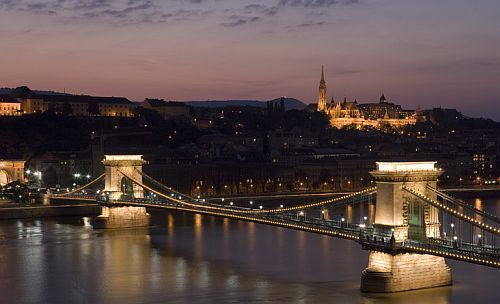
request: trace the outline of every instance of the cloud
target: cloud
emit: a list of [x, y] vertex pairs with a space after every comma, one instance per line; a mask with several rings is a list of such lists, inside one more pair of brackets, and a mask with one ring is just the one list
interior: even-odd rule
[[230, 21], [222, 23], [223, 26], [228, 27], [234, 27], [245, 24], [255, 22], [261, 20], [261, 18], [257, 16], [252, 17], [248, 17], [244, 16], [232, 15], [234, 16], [230, 16], [227, 18], [231, 20]]
[[[317, 16], [324, 16], [328, 14], [324, 11], [328, 8], [336, 5], [343, 4], [347, 5], [359, 3], [359, 0], [276, 0], [274, 1], [269, 1], [248, 3], [238, 7], [229, 8], [224, 10], [224, 18], [227, 19], [222, 25], [228, 27], [228, 26], [233, 27], [246, 24], [257, 21], [264, 20], [279, 14], [283, 9], [306, 9], [308, 14], [314, 14]], [[298, 25], [298, 27], [304, 27], [319, 26], [325, 24], [326, 22], [322, 20], [316, 20], [313, 22], [304, 22]]]
[[157, 23], [166, 22], [170, 20], [185, 20], [206, 15], [210, 11], [200, 9], [196, 7], [207, 0], [183, 0], [181, 4], [176, 0], [161, 1], [157, 0], [47, 0], [43, 1], [39, 0], [0, 0], [0, 10], [14, 10], [38, 14], [53, 14], [59, 17], [66, 17], [70, 19], [78, 18], [83, 19], [97, 19], [103, 22], [126, 24], [133, 23]]
[[[234, 27], [267, 19], [277, 15], [284, 9], [306, 9], [309, 13], [321, 11], [339, 4], [357, 4], [360, 0], [246, 0], [242, 1], [222, 0], [0, 0], [0, 10], [16, 10], [36, 14], [50, 14], [70, 20], [77, 18], [82, 19], [93, 19], [104, 22], [123, 24], [144, 23], [161, 23], [170, 21], [191, 20], [216, 12], [215, 21], [225, 27]], [[304, 27], [318, 25], [324, 21], [318, 20], [316, 24], [304, 22], [298, 26]]]
[[279, 4], [277, 5], [282, 6], [303, 7], [309, 8], [326, 7], [337, 4], [340, 2], [337, 0], [280, 0]]
[[299, 27], [307, 27], [320, 26], [325, 24], [325, 22], [323, 21], [315, 21], [311, 22], [305, 22], [298, 25], [296, 26]]

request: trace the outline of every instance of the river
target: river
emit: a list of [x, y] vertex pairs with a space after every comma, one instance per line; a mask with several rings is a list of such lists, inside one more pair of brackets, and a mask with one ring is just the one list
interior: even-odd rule
[[[500, 296], [500, 270], [456, 261], [447, 261], [453, 270], [454, 286], [391, 294], [364, 294], [359, 291], [360, 274], [367, 264], [367, 253], [354, 242], [287, 229], [205, 216], [162, 211], [152, 213], [152, 227], [142, 229], [92, 230], [90, 218], [64, 218], [0, 221], [0, 303], [436, 303], [497, 303]], [[471, 199], [475, 205], [496, 214], [500, 214], [500, 198]]]

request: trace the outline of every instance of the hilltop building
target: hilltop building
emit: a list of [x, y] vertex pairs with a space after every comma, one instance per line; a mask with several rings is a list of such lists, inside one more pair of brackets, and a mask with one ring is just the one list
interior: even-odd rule
[[0, 116], [15, 116], [20, 115], [22, 114], [21, 107], [21, 103], [15, 99], [10, 98], [6, 97], [0, 97]]
[[24, 86], [12, 90], [11, 93], [0, 95], [0, 106], [1, 108], [0, 115], [12, 115], [42, 113], [49, 110], [75, 116], [111, 116], [132, 117], [135, 105], [126, 98], [120, 97], [100, 97], [84, 95], [76, 95], [46, 92], [35, 92]]
[[173, 117], [190, 117], [192, 111], [191, 107], [182, 102], [166, 101], [162, 99], [151, 99], [147, 98], [142, 104], [143, 108], [154, 110], [165, 119]]
[[414, 111], [410, 110], [403, 110], [401, 106], [387, 101], [386, 97], [382, 94], [378, 103], [374, 103], [358, 104], [357, 100], [349, 101], [345, 98], [340, 102], [335, 101], [333, 96], [330, 103], [327, 102], [327, 88], [324, 76], [324, 68], [322, 67], [317, 107], [317, 111], [324, 112], [330, 117], [330, 121], [332, 126], [339, 128], [350, 125], [354, 125], [359, 129], [368, 126], [376, 128], [380, 128], [386, 125], [394, 127], [401, 127], [405, 125], [410, 125], [416, 123], [419, 110]]

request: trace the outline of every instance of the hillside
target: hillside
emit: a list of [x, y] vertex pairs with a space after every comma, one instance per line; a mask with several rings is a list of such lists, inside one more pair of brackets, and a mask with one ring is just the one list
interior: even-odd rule
[[[209, 101], [185, 101], [186, 104], [195, 107], [214, 108], [223, 107], [238, 106], [243, 107], [247, 106], [263, 108], [267, 107], [267, 101], [251, 100], [211, 100]], [[297, 99], [291, 98], [285, 98], [285, 109], [290, 110], [295, 109], [300, 110], [304, 109], [307, 105], [301, 101]], [[275, 102], [279, 102], [281, 98], [277, 98], [271, 101]]]

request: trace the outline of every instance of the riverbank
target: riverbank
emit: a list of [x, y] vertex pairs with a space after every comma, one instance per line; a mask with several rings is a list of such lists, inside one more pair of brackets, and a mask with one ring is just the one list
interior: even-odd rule
[[0, 208], [0, 220], [5, 219], [15, 219], [38, 218], [50, 217], [69, 216], [98, 216], [101, 212], [101, 207], [97, 204], [76, 204], [74, 205], [44, 206], [42, 205], [38, 206], [20, 207], [12, 207]]

